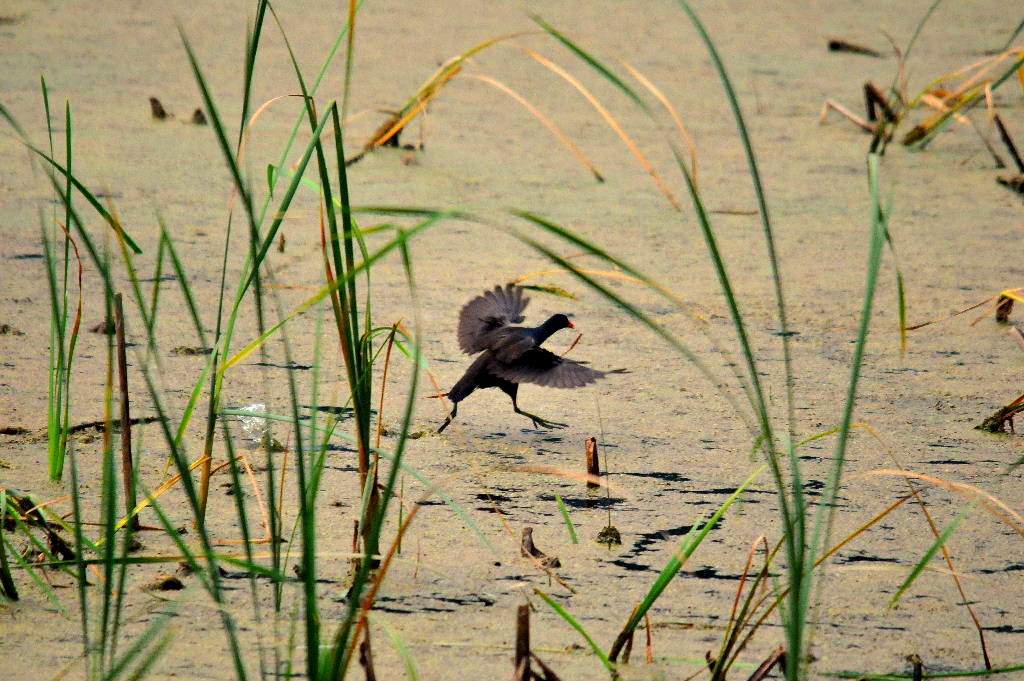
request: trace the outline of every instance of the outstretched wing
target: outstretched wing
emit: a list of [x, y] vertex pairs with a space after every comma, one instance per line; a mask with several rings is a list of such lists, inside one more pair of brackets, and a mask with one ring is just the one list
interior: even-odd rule
[[489, 370], [500, 377], [515, 383], [532, 383], [546, 387], [565, 388], [575, 388], [584, 386], [605, 376], [608, 372], [592, 369], [576, 361], [564, 358], [543, 348], [535, 348], [522, 353], [518, 359], [511, 363], [494, 362], [489, 366]]
[[465, 353], [470, 354], [487, 349], [484, 340], [491, 332], [504, 326], [521, 323], [524, 319], [522, 315], [530, 299], [523, 296], [523, 288], [508, 283], [504, 288], [498, 286], [469, 301], [462, 309], [460, 313], [458, 329], [458, 340], [460, 347]]

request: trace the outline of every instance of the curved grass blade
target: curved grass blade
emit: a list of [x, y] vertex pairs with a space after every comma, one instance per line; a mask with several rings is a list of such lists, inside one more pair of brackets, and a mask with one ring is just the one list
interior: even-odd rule
[[645, 598], [631, 616], [613, 644], [609, 656], [610, 660], [615, 660], [637, 625], [681, 569], [686, 561], [695, 551], [728, 509], [753, 481], [757, 479], [767, 468], [767, 464], [763, 464], [736, 489], [707, 521], [702, 523], [703, 517], [691, 526], [690, 530], [682, 541], [680, 547], [662, 571]]
[[961, 511], [949, 524], [911, 571], [894, 595], [889, 604], [888, 608], [894, 608], [903, 594], [911, 585], [943, 546], [961, 522], [974, 508], [974, 504], [970, 504]]
[[555, 493], [556, 500], [559, 506], [563, 519], [571, 540], [573, 544], [578, 544], [578, 537], [566, 506], [561, 496]]
[[603, 64], [536, 14], [529, 14], [530, 18], [550, 35], [560, 42], [582, 60], [607, 79], [620, 90], [645, 112], [650, 113], [649, 107], [637, 93]]
[[610, 674], [612, 679], [618, 679], [619, 675], [617, 670], [611, 659], [601, 649], [580, 623], [559, 604], [549, 596], [538, 588], [534, 588], [534, 592], [584, 637], [594, 653], [601, 661]]
[[556, 136], [591, 173], [597, 181], [602, 183], [606, 180], [593, 163], [565, 133], [548, 117], [544, 114], [523, 96], [505, 84], [497, 80], [481, 74], [470, 74], [465, 77], [486, 83], [510, 96], [527, 109], [530, 113], [544, 124], [552, 134]]

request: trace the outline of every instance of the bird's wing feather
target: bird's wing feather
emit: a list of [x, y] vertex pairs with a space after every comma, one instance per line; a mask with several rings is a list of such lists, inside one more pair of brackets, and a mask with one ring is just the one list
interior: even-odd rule
[[495, 330], [508, 325], [520, 323], [525, 319], [522, 315], [530, 299], [523, 296], [523, 288], [508, 283], [504, 288], [498, 286], [469, 301], [462, 309], [460, 313], [457, 336], [460, 347], [464, 352], [470, 354], [487, 349], [486, 339]]
[[603, 377], [607, 372], [592, 369], [576, 361], [562, 357], [542, 348], [535, 348], [522, 353], [517, 360], [508, 363], [494, 362], [490, 367], [490, 371], [504, 379], [517, 383], [532, 383], [546, 387], [565, 388], [575, 388], [584, 386]]

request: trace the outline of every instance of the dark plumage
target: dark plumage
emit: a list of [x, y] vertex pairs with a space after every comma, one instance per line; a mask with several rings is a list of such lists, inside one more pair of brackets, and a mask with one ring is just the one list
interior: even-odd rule
[[457, 334], [460, 348], [468, 354], [481, 353], [449, 392], [448, 397], [453, 403], [452, 411], [437, 431], [442, 432], [456, 416], [458, 404], [477, 389], [498, 387], [512, 398], [514, 411], [531, 419], [536, 427], [561, 428], [567, 424], [550, 421], [519, 409], [517, 401], [519, 383], [534, 383], [545, 387], [576, 388], [593, 382], [609, 373], [623, 373], [622, 369], [606, 372], [592, 369], [576, 361], [564, 358], [540, 347], [544, 341], [561, 329], [575, 327], [564, 314], [556, 314], [537, 327], [513, 326], [525, 320], [522, 314], [529, 302], [521, 287], [509, 284], [503, 288], [499, 286], [469, 301], [461, 310]]

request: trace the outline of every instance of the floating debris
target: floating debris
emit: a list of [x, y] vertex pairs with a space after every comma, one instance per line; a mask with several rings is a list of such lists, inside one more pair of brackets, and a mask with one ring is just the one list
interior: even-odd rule
[[828, 50], [832, 52], [843, 52], [880, 58], [882, 55], [876, 50], [841, 39], [833, 38], [828, 41]]
[[610, 548], [614, 546], [622, 544], [621, 535], [617, 528], [611, 525], [608, 525], [599, 532], [597, 536], [597, 542], [606, 545]]

